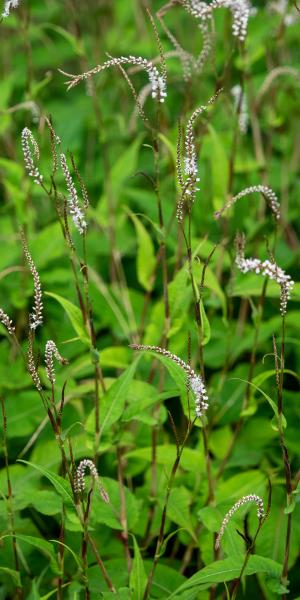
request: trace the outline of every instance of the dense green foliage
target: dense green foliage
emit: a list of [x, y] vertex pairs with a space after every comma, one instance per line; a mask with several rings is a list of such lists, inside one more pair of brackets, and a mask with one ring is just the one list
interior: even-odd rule
[[[167, 99], [161, 104], [148, 93], [143, 107], [146, 123], [137, 110], [136, 97], [148, 82], [147, 73], [136, 66], [122, 65], [135, 89], [134, 95], [121, 69], [115, 66], [67, 91], [65, 73], [81, 73], [108, 60], [108, 56], [142, 56], [160, 65], [161, 58], [150, 16], [140, 0], [50, 0], [23, 0], [0, 24], [1, 51], [0, 110], [1, 151], [0, 164], [0, 306], [16, 325], [15, 337], [1, 324], [0, 357], [1, 436], [3, 441], [0, 457], [0, 599], [92, 598], [204, 600], [299, 597], [300, 499], [299, 377], [300, 285], [297, 281], [300, 159], [300, 74], [298, 70], [300, 19], [294, 2], [287, 2], [285, 12], [275, 10], [280, 3], [255, 0], [245, 43], [232, 36], [232, 16], [226, 8], [214, 12], [214, 42], [202, 70], [190, 60], [200, 54], [204, 34], [181, 3], [171, 2], [161, 23], [156, 15], [163, 1], [153, 0], [147, 3], [157, 27], [167, 66]], [[186, 206], [183, 226], [175, 218], [181, 192], [176, 170], [177, 154], [185, 154], [184, 141], [189, 116], [222, 87], [219, 97], [194, 123], [200, 182], [193, 207]], [[246, 257], [273, 260], [296, 281], [284, 319], [280, 313], [280, 285], [258, 274], [240, 272], [235, 263], [235, 235], [240, 230], [246, 235]], [[60, 163], [53, 169], [53, 147], [65, 153], [82, 208], [81, 186], [71, 161], [71, 153], [88, 192], [87, 233], [80, 236], [68, 214], [67, 189]], [[136, 352], [128, 346], [135, 343], [166, 347], [204, 376], [210, 405], [203, 418], [195, 418], [195, 399], [182, 368], [167, 357], [150, 351]], [[42, 285], [44, 324], [30, 333], [29, 318], [34, 301], [33, 279], [19, 238], [22, 228]], [[245, 187], [261, 184], [273, 189], [280, 201], [281, 220], [276, 222], [263, 196], [257, 192], [241, 198], [217, 220], [213, 214]], [[23, 127], [30, 128], [40, 148], [40, 160], [33, 159], [43, 177], [43, 186], [36, 184], [25, 169], [21, 141]], [[228, 523], [219, 550], [214, 543], [226, 512], [242, 497], [251, 493], [263, 498], [267, 518], [258, 521], [254, 504], [245, 504]], [[103, 501], [96, 480], [86, 477], [86, 491], [77, 494], [73, 484], [77, 466], [85, 458], [94, 460], [110, 502]], [[47, 340], [53, 340], [68, 364], [54, 363], [56, 382], [52, 387], [45, 369], [44, 353]], [[44, 391], [39, 393], [28, 369], [28, 339], [33, 343], [34, 361]], [[183, 54], [170, 43], [166, 26], [187, 53]], [[51, 140], [48, 117], [61, 141], [61, 148]], [[245, 102], [237, 101], [231, 89], [240, 84]], [[240, 131], [241, 116], [248, 116], [245, 133]], [[177, 149], [178, 129], [182, 136], [181, 150]]]

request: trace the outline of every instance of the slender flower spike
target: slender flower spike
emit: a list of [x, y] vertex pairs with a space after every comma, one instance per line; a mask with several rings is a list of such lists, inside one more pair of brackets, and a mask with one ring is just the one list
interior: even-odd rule
[[259, 496], [252, 494], [245, 496], [238, 500], [232, 507], [225, 516], [221, 525], [219, 533], [216, 540], [215, 546], [216, 550], [220, 547], [220, 542], [222, 538], [227, 525], [233, 515], [241, 506], [250, 502], [255, 502], [257, 506], [257, 516], [260, 522], [265, 515], [264, 510], [264, 505], [262, 500]]
[[284, 270], [279, 267], [276, 263], [269, 260], [262, 261], [256, 258], [244, 258], [244, 252], [245, 240], [244, 236], [237, 235], [236, 242], [237, 253], [235, 262], [242, 273], [253, 272], [270, 278], [278, 283], [281, 291], [280, 296], [280, 312], [283, 317], [286, 313], [287, 307], [287, 303], [290, 297], [291, 292], [294, 286], [294, 282], [289, 275], [286, 274]]
[[109, 495], [103, 487], [101, 482], [99, 476], [97, 469], [93, 461], [89, 459], [85, 459], [80, 462], [76, 472], [74, 483], [74, 487], [76, 494], [80, 494], [84, 491], [85, 487], [85, 470], [89, 468], [91, 476], [92, 476], [96, 483], [101, 496], [105, 503], [110, 503]]
[[222, 209], [216, 212], [214, 216], [218, 219], [222, 215], [224, 211], [228, 209], [240, 199], [244, 197], [253, 193], [261, 193], [266, 200], [276, 220], [280, 220], [280, 205], [278, 199], [276, 195], [271, 188], [263, 185], [257, 185], [246, 188], [233, 197], [226, 203]]
[[42, 385], [36, 368], [35, 363], [33, 349], [33, 338], [31, 332], [29, 335], [28, 356], [28, 370], [31, 376], [32, 380], [38, 391], [42, 392]]
[[232, 17], [232, 35], [242, 42], [245, 40], [247, 34], [248, 22], [251, 12], [250, 2], [247, 0], [213, 0], [209, 5], [200, 0], [182, 0], [183, 4], [190, 14], [205, 22], [211, 18], [214, 10], [220, 8], [227, 8], [231, 11]]
[[[156, 99], [160, 102], [163, 103], [167, 95], [166, 90], [166, 77], [164, 72], [160, 72], [150, 61], [141, 57], [136, 57], [131, 55], [127, 57], [123, 56], [117, 58], [113, 58], [87, 72], [77, 75], [70, 75], [71, 78], [67, 83], [68, 90], [75, 86], [81, 81], [85, 80], [92, 76], [109, 68], [114, 66], [118, 66], [126, 64], [139, 66], [146, 70], [150, 81], [152, 93], [152, 98]], [[61, 71], [64, 75], [69, 76], [68, 74]]]
[[239, 111], [238, 123], [240, 131], [243, 135], [247, 133], [249, 118], [247, 103], [246, 95], [241, 86], [238, 84], [231, 89], [231, 93], [233, 97], [234, 101], [235, 109]]
[[190, 206], [192, 205], [195, 199], [196, 192], [199, 191], [198, 183], [200, 180], [198, 173], [197, 157], [194, 132], [194, 124], [196, 119], [215, 101], [222, 90], [220, 88], [217, 93], [210, 98], [206, 106], [200, 106], [194, 111], [188, 121], [185, 139], [185, 147], [184, 168], [185, 180], [183, 180], [181, 173], [181, 162], [179, 159], [178, 172], [178, 178], [182, 188], [182, 194], [178, 202], [177, 209], [177, 219], [180, 224], [183, 220], [184, 212], [184, 206], [186, 203]]
[[34, 305], [31, 313], [29, 317], [29, 325], [31, 330], [35, 330], [39, 325], [42, 325], [43, 321], [43, 313], [42, 292], [39, 274], [35, 266], [29, 251], [24, 233], [23, 234], [22, 230], [20, 235], [24, 253], [26, 258], [33, 278], [34, 286]]
[[80, 207], [77, 192], [69, 170], [68, 168], [65, 154], [61, 153], [60, 156], [61, 166], [64, 176], [69, 194], [68, 198], [68, 202], [71, 216], [75, 226], [81, 235], [85, 233], [87, 226], [84, 216], [83, 212]]
[[39, 148], [37, 143], [30, 129], [25, 127], [22, 132], [22, 137], [21, 135], [22, 143], [22, 148], [24, 157], [25, 167], [28, 172], [29, 176], [34, 178], [35, 184], [42, 185], [43, 177], [40, 173], [38, 167], [34, 163], [34, 158], [39, 160], [40, 156]]
[[61, 356], [53, 340], [48, 340], [46, 344], [45, 351], [45, 361], [47, 377], [52, 384], [54, 384], [56, 380], [55, 377], [55, 372], [54, 368], [53, 357], [55, 357], [58, 362], [63, 365], [68, 364], [68, 361]]
[[15, 328], [12, 321], [6, 313], [0, 308], [0, 322], [5, 326], [7, 330], [10, 335], [13, 335], [15, 331]]
[[181, 367], [185, 372], [187, 376], [187, 382], [190, 388], [193, 392], [195, 396], [195, 412], [197, 417], [201, 418], [208, 407], [208, 398], [205, 386], [201, 376], [195, 373], [195, 371], [186, 363], [176, 355], [164, 349], [157, 346], [131, 344], [130, 347], [135, 350], [142, 351], [150, 351], [158, 353], [168, 358]]
[[17, 8], [19, 4], [19, 0], [6, 0], [4, 7], [3, 12], [1, 16], [4, 18], [8, 17], [12, 8]]

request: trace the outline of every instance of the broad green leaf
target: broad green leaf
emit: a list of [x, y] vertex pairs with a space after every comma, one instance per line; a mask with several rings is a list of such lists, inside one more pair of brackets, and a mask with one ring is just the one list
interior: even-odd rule
[[[171, 491], [168, 504], [167, 512], [167, 516], [175, 523], [183, 528], [185, 528], [197, 543], [197, 538], [194, 532], [191, 520], [190, 507], [191, 499], [190, 494], [184, 486], [174, 487]], [[161, 504], [163, 508], [163, 500]]]
[[142, 139], [142, 135], [138, 135], [132, 143], [114, 163], [110, 173], [110, 178], [113, 191], [116, 192], [120, 189], [127, 180], [135, 174], [137, 163], [138, 154]]
[[[27, 543], [32, 546], [38, 549], [49, 558], [52, 571], [58, 576], [61, 572], [57, 559], [54, 549], [51, 543], [41, 538], [26, 535], [16, 534], [14, 537], [19, 541]], [[11, 537], [11, 533], [6, 535], [2, 536], [1, 540], [6, 537]]]
[[138, 241], [137, 262], [136, 266], [137, 270], [137, 277], [140, 284], [146, 291], [150, 292], [153, 288], [154, 278], [153, 276], [156, 262], [153, 243], [151, 237], [141, 221], [127, 206], [125, 210], [132, 220], [135, 227]]
[[75, 506], [72, 491], [69, 482], [64, 479], [60, 476], [44, 467], [25, 460], [19, 459], [19, 462], [26, 464], [31, 467], [32, 467], [38, 471], [48, 479], [63, 499], [66, 505], [71, 506]]
[[[212, 563], [196, 573], [190, 578], [173, 593], [167, 598], [170, 600], [186, 590], [191, 588], [204, 589], [210, 585], [233, 580], [239, 577], [243, 563], [245, 557], [228, 558]], [[270, 559], [261, 556], [251, 555], [244, 573], [246, 575], [251, 575], [257, 573], [264, 573], [269, 577], [275, 578], [279, 579], [281, 575], [282, 565]]]
[[[119, 483], [114, 479], [107, 477], [100, 477], [104, 488], [108, 494], [110, 499], [110, 503], [105, 503], [98, 492], [94, 490], [92, 502], [93, 506], [90, 518], [91, 523], [95, 528], [99, 524], [103, 524], [112, 529], [122, 531], [123, 527], [120, 516], [121, 512], [121, 504]], [[123, 486], [125, 497], [126, 513], [128, 529], [132, 530], [136, 523], [139, 517], [140, 507], [140, 502], [130, 490], [125, 485]]]
[[[136, 370], [140, 357], [136, 357], [132, 363], [110, 387], [106, 393], [100, 398], [100, 436], [108, 430], [122, 416], [127, 398], [128, 392]], [[90, 434], [94, 434], [95, 430], [95, 409], [93, 409], [88, 416], [86, 423], [86, 429]]]
[[[180, 467], [185, 470], [192, 472], [197, 470], [201, 473], [204, 472], [205, 464], [203, 453], [197, 450], [186, 447], [183, 450], [180, 463]], [[165, 445], [158, 445], [156, 448], [157, 457], [156, 458], [158, 464], [165, 465], [170, 468], [172, 467], [176, 458], [176, 446], [167, 444]], [[126, 453], [127, 458], [138, 458], [150, 462], [152, 461], [152, 447], [137, 448]]]
[[80, 37], [77, 37], [64, 28], [58, 25], [51, 23], [42, 23], [39, 27], [53, 31], [65, 39], [70, 45], [72, 49], [77, 56], [84, 56], [84, 51]]
[[89, 346], [90, 345], [90, 341], [87, 334], [83, 321], [82, 315], [80, 309], [68, 300], [57, 294], [50, 292], [45, 292], [46, 295], [53, 298], [59, 302], [67, 314], [74, 329], [81, 341], [85, 344]]
[[[156, 568], [153, 580], [152, 589], [153, 598], [161, 600], [166, 600], [172, 592], [178, 588], [185, 581], [185, 577], [181, 574], [178, 569], [172, 568], [161, 562], [159, 562]], [[145, 560], [144, 563], [146, 570], [147, 574], [149, 574], [152, 564], [152, 560]]]
[[216, 503], [227, 502], [232, 504], [241, 497], [253, 493], [253, 489], [257, 495], [261, 495], [265, 489], [266, 479], [264, 474], [258, 470], [253, 469], [232, 476], [225, 480], [220, 482], [216, 490]]
[[20, 577], [20, 573], [17, 571], [13, 569], [6, 567], [0, 566], [0, 576], [2, 572], [3, 573], [9, 576], [17, 587], [22, 587], [21, 579]]
[[132, 565], [132, 569], [130, 575], [129, 584], [132, 591], [131, 600], [140, 600], [143, 596], [147, 581], [147, 577], [145, 571], [143, 562], [139, 547], [136, 540], [135, 536], [133, 534], [134, 553], [134, 557]]
[[[252, 382], [238, 378], [233, 378], [248, 384], [249, 385], [254, 388], [262, 394], [266, 399], [270, 405], [274, 412], [276, 418], [278, 419], [278, 409], [276, 404], [268, 394], [267, 394], [259, 387]], [[286, 420], [283, 414], [281, 415], [282, 423], [282, 424], [285, 429], [286, 425]]]

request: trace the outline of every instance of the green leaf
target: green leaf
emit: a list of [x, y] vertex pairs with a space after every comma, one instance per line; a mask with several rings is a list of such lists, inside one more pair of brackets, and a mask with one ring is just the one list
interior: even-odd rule
[[140, 600], [143, 596], [147, 581], [147, 578], [143, 562], [138, 544], [134, 535], [132, 535], [133, 539], [134, 547], [134, 557], [132, 565], [132, 569], [130, 575], [129, 584], [132, 591], [131, 600]]
[[[276, 418], [278, 419], [278, 409], [276, 403], [272, 400], [268, 394], [267, 394], [259, 387], [252, 382], [247, 381], [240, 378], [232, 378], [232, 380], [238, 380], [243, 382], [251, 386], [261, 393], [266, 399], [270, 405], [274, 412]], [[283, 414], [281, 416], [282, 421], [282, 425], [285, 429], [286, 425], [286, 420]]]
[[84, 56], [84, 51], [81, 40], [73, 35], [69, 31], [64, 28], [54, 24], [50, 23], [42, 23], [40, 26], [41, 28], [48, 29], [55, 32], [67, 41], [70, 45], [72, 49], [77, 56]]
[[[132, 381], [140, 358], [138, 356], [132, 363], [110, 387], [100, 400], [100, 436], [108, 430], [115, 422], [119, 420], [124, 410], [125, 405], [130, 387]], [[86, 429], [90, 434], [94, 434], [95, 430], [95, 409], [93, 409], [88, 416], [86, 424]]]
[[[184, 470], [191, 472], [195, 471], [197, 469], [200, 473], [204, 472], [205, 465], [203, 453], [197, 450], [186, 447], [183, 450], [181, 458], [180, 465]], [[175, 461], [177, 449], [176, 451], [176, 445], [166, 444], [156, 446], [156, 459], [158, 464], [167, 466], [171, 468]], [[149, 447], [139, 448], [126, 453], [127, 458], [139, 458], [151, 462], [152, 460], [152, 446], [147, 446]]]
[[211, 330], [209, 321], [206, 315], [206, 314], [202, 300], [201, 298], [200, 300], [200, 306], [201, 326], [202, 332], [201, 345], [205, 345], [209, 342], [211, 335]]
[[76, 564], [80, 571], [81, 570], [83, 569], [82, 561], [81, 563], [81, 558], [77, 556], [77, 554], [66, 544], [58, 540], [51, 539], [49, 541], [60, 545], [67, 549], [73, 557]]
[[214, 273], [211, 268], [207, 265], [205, 272], [204, 288], [209, 288], [219, 299], [222, 307], [223, 317], [226, 320], [227, 310], [227, 304], [226, 297]]
[[62, 478], [62, 477], [40, 465], [37, 465], [28, 461], [21, 459], [17, 461], [32, 467], [38, 471], [49, 480], [63, 499], [65, 504], [68, 506], [75, 506], [75, 503], [73, 497], [72, 491], [69, 482]]
[[210, 150], [209, 157], [211, 166], [213, 190], [214, 195], [213, 200], [214, 209], [218, 210], [223, 206], [227, 193], [229, 173], [229, 164], [222, 140], [210, 123], [208, 125], [208, 129], [210, 134], [209, 143]]
[[153, 289], [154, 278], [153, 276], [156, 262], [153, 243], [151, 237], [142, 223], [132, 211], [127, 206], [125, 210], [132, 220], [135, 227], [138, 241], [137, 262], [137, 277], [139, 282], [144, 289], [149, 292]]
[[[190, 494], [184, 486], [172, 488], [170, 495], [167, 510], [167, 516], [175, 523], [183, 528], [185, 528], [197, 543], [197, 538], [194, 532], [191, 520], [190, 508], [191, 499]], [[163, 507], [164, 500], [163, 499], [162, 506]]]
[[[204, 589], [214, 584], [233, 580], [239, 577], [243, 564], [244, 556], [232, 558], [227, 558], [223, 560], [217, 561], [205, 567], [196, 573], [190, 578], [173, 593], [167, 599], [176, 598], [178, 594], [188, 589], [194, 588], [199, 589]], [[261, 556], [251, 555], [249, 559], [248, 563], [244, 572], [245, 575], [251, 575], [257, 573], [264, 573], [273, 578], [279, 579], [281, 575], [282, 565], [270, 559]]]
[[45, 292], [45, 296], [46, 295], [53, 298], [59, 302], [66, 312], [75, 331], [82, 342], [90, 347], [90, 341], [87, 334], [83, 321], [82, 315], [80, 309], [72, 303], [59, 295], [51, 292]]
[[[56, 575], [60, 575], [61, 571], [57, 559], [54, 549], [51, 543], [41, 538], [25, 535], [17, 534], [13, 536], [18, 540], [22, 541], [38, 549], [50, 559], [50, 566], [52, 570]], [[1, 539], [12, 536], [12, 534], [5, 534]]]
[[6, 575], [10, 576], [16, 586], [21, 588], [22, 586], [20, 577], [20, 573], [18, 571], [11, 569], [7, 567], [1, 567], [0, 565], [0, 575], [2, 571]]

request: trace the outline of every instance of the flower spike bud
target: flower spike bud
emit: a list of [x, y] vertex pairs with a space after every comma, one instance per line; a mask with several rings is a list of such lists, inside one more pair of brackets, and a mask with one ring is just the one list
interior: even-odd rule
[[194, 125], [195, 121], [217, 98], [222, 90], [221, 88], [208, 101], [207, 105], [198, 107], [192, 114], [188, 121], [185, 139], [185, 149], [184, 166], [185, 180], [183, 180], [181, 173], [181, 160], [177, 156], [177, 162], [178, 178], [182, 188], [182, 193], [177, 205], [177, 210], [176, 214], [178, 222], [182, 224], [184, 213], [184, 205], [187, 203], [190, 207], [194, 202], [196, 193], [199, 189], [198, 184], [200, 180], [198, 173], [197, 157], [194, 132]]
[[62, 357], [59, 352], [54, 341], [48, 340], [46, 344], [45, 351], [45, 361], [47, 377], [52, 384], [54, 384], [56, 380], [55, 377], [55, 372], [54, 368], [53, 357], [55, 357], [58, 362], [63, 365], [68, 364], [68, 360]]
[[13, 335], [15, 331], [15, 328], [12, 321], [6, 313], [0, 308], [0, 322], [5, 326], [7, 330], [10, 335]]
[[97, 469], [93, 461], [89, 459], [83, 459], [79, 464], [77, 468], [74, 483], [74, 489], [76, 494], [80, 494], [84, 491], [85, 487], [85, 473], [86, 469], [89, 469], [91, 475], [95, 481], [97, 485], [100, 494], [105, 503], [110, 503], [109, 495], [103, 487], [101, 482], [99, 476]]
[[168, 358], [181, 367], [185, 372], [187, 376], [187, 382], [195, 397], [195, 413], [198, 418], [201, 418], [208, 407], [208, 395], [203, 381], [201, 376], [195, 373], [195, 371], [186, 363], [176, 355], [158, 346], [131, 344], [130, 347], [135, 350], [142, 351], [151, 351], [162, 355]]
[[34, 330], [43, 323], [43, 314], [42, 291], [39, 274], [32, 259], [31, 255], [29, 251], [26, 239], [23, 231], [21, 231], [20, 235], [23, 248], [24, 254], [26, 258], [33, 278], [34, 286], [34, 305], [32, 311], [29, 317], [30, 322], [29, 323], [30, 329]]
[[220, 543], [227, 525], [234, 513], [243, 505], [250, 502], [255, 502], [257, 506], [257, 516], [260, 522], [265, 515], [264, 510], [264, 505], [262, 499], [258, 496], [253, 494], [249, 494], [251, 495], [244, 496], [235, 503], [232, 507], [227, 513], [224, 518], [218, 535], [216, 540], [215, 547], [216, 551], [220, 547]]
[[42, 185], [43, 177], [40, 173], [38, 167], [34, 163], [34, 156], [38, 161], [40, 157], [39, 147], [30, 129], [25, 127], [22, 132], [21, 140], [23, 153], [24, 157], [25, 167], [28, 172], [29, 176], [34, 178], [35, 184]]
[[35, 362], [33, 350], [33, 339], [31, 331], [29, 334], [28, 349], [28, 361], [27, 366], [33, 382], [38, 391], [41, 392], [43, 391], [41, 382], [35, 365]]

